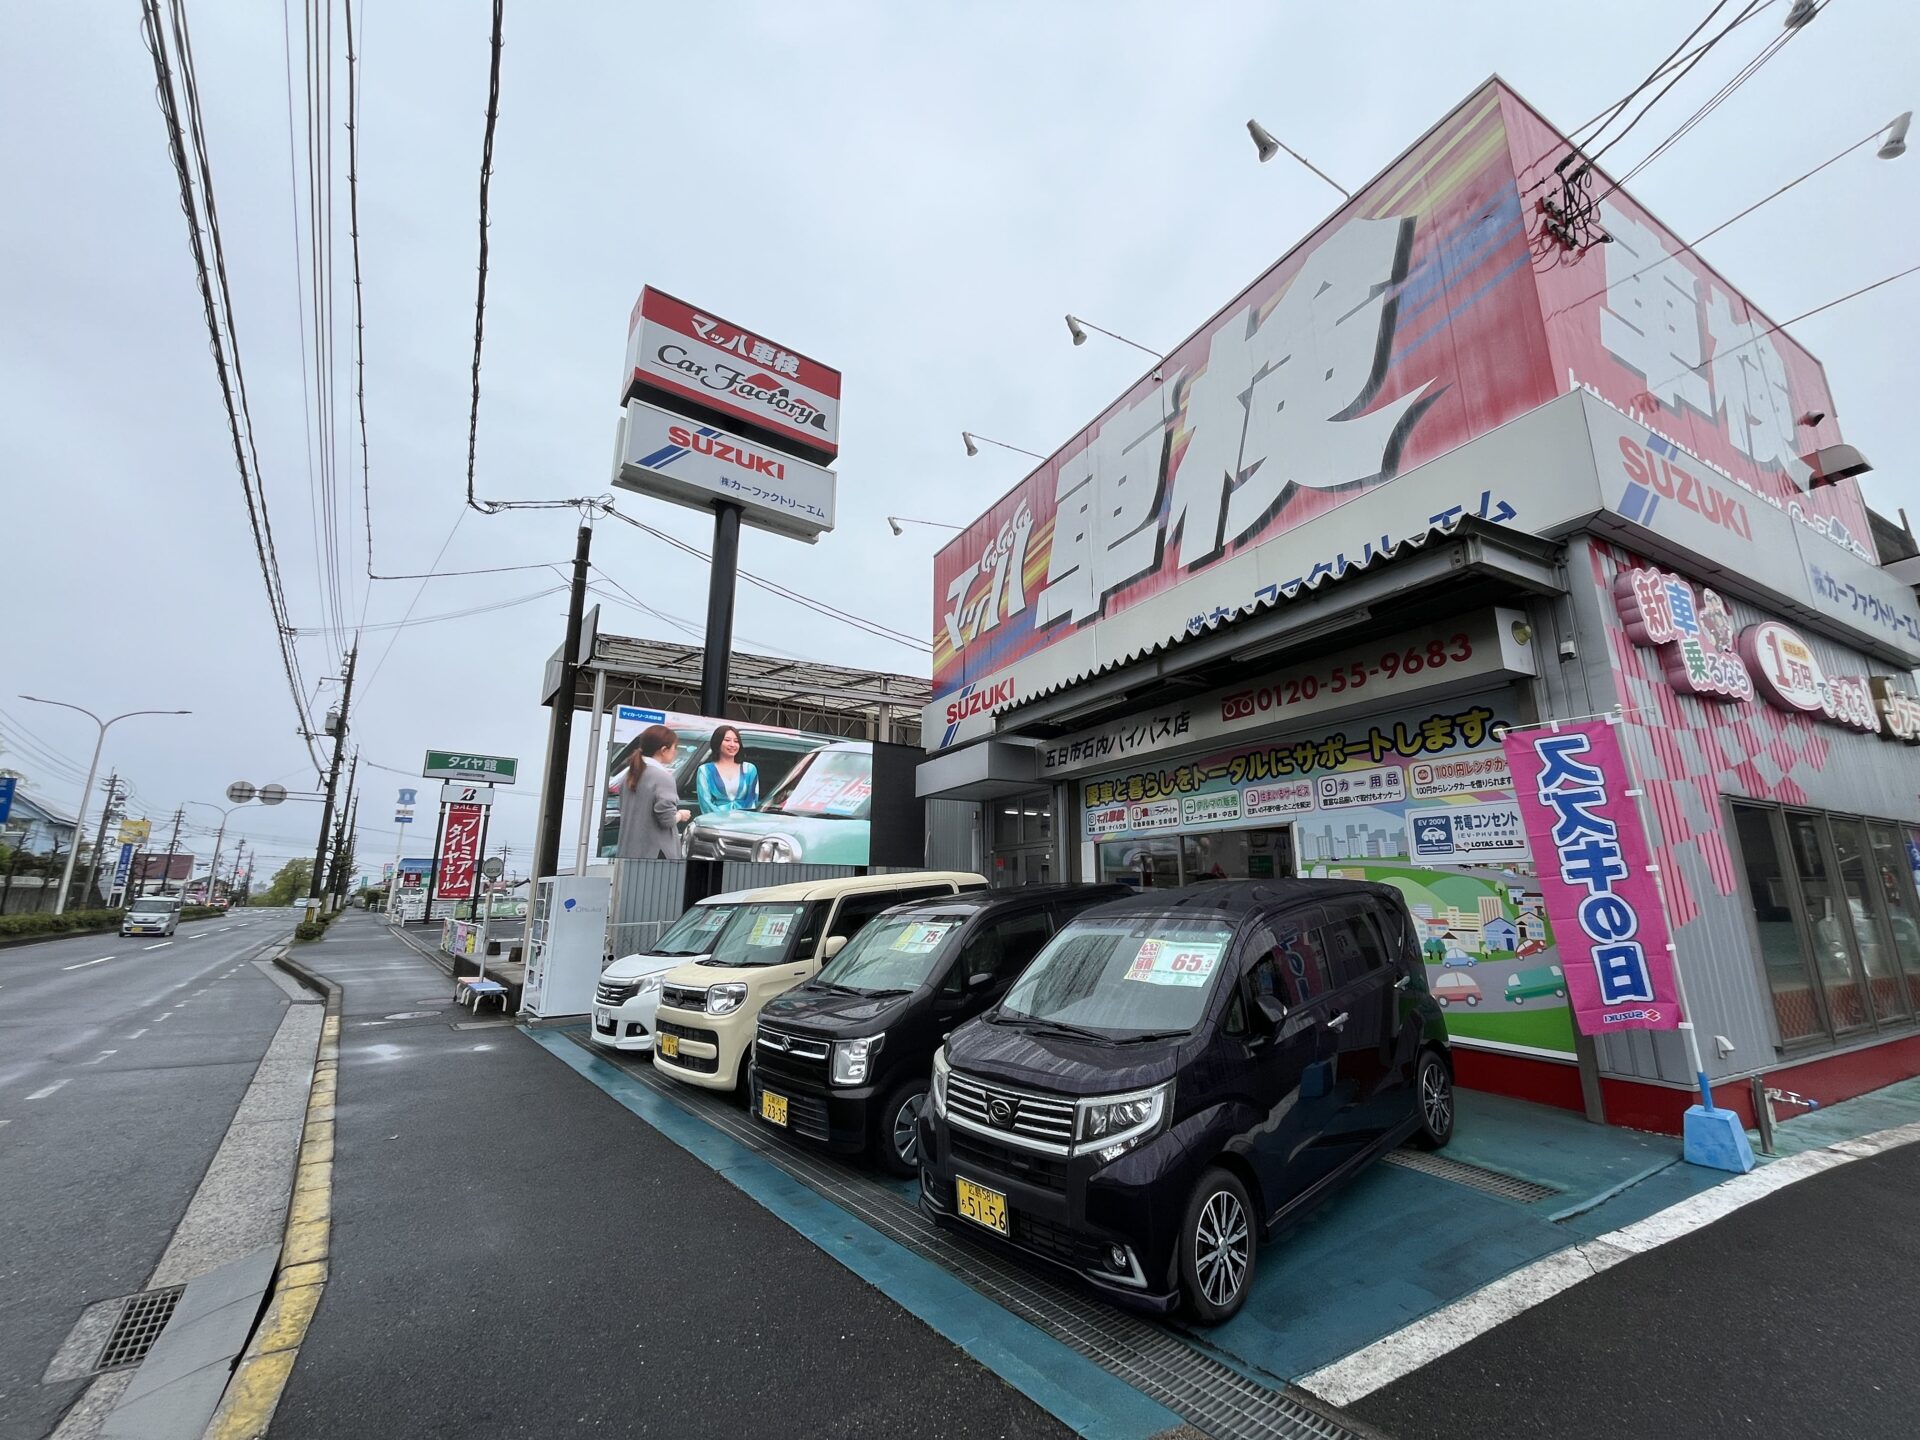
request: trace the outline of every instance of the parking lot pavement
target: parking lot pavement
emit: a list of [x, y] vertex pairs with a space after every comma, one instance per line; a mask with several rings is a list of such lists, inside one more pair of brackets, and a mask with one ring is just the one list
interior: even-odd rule
[[1621, 1262], [1355, 1404], [1356, 1413], [1402, 1440], [1451, 1440], [1470, 1435], [1554, 1435], [1558, 1440], [1664, 1434], [1707, 1440], [1729, 1437], [1892, 1437], [1913, 1435], [1920, 1408], [1920, 1367], [1913, 1362], [1920, 1319], [1920, 1198], [1920, 1145], [1906, 1145], [1798, 1182], [1650, 1253]]
[[1069, 1429], [812, 1245], [713, 1170], [558, 1065], [509, 1023], [458, 1030], [446, 975], [393, 939], [377, 919], [348, 914], [300, 959], [345, 986], [336, 1122], [331, 1277], [271, 1429], [275, 1440], [360, 1434], [510, 1437], [575, 1433], [703, 1435], [1062, 1437]]

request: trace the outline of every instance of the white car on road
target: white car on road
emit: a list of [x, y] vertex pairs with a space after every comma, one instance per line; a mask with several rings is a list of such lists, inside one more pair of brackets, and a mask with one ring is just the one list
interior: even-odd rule
[[715, 941], [735, 912], [760, 892], [751, 890], [714, 895], [694, 904], [647, 952], [620, 957], [604, 968], [593, 999], [591, 1035], [595, 1042], [612, 1049], [645, 1053], [653, 1049], [655, 1020], [665, 974], [676, 967], [711, 955]]
[[124, 912], [120, 930], [122, 936], [145, 934], [174, 935], [179, 917], [179, 901], [169, 896], [138, 897], [130, 903]]

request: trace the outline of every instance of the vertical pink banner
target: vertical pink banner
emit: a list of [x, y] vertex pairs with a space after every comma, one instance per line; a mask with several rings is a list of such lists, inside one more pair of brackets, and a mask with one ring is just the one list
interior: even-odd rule
[[1629, 1029], [1674, 1029], [1682, 1018], [1669, 943], [1669, 934], [1645, 832], [1631, 787], [1630, 773], [1616, 728], [1602, 720], [1508, 732], [1503, 742], [1556, 942], [1575, 1022], [1582, 1034], [1599, 1035]]
[[485, 811], [479, 805], [456, 803], [448, 807], [440, 871], [435, 890], [436, 899], [464, 900], [474, 895], [478, 877], [480, 837]]

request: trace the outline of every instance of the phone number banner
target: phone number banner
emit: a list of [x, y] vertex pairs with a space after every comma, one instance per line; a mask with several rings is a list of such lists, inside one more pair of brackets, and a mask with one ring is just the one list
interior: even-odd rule
[[1597, 1035], [1632, 1029], [1675, 1029], [1682, 1019], [1666, 921], [1645, 830], [1631, 789], [1631, 774], [1614, 725], [1598, 720], [1508, 733], [1503, 742], [1547, 910], [1556, 937], [1574, 1021], [1583, 1033]]

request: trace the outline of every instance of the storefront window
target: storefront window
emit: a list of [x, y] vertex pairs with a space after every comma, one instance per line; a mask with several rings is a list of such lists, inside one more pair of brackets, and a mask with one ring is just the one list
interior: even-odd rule
[[1876, 822], [1869, 826], [1872, 850], [1872, 860], [1889, 923], [1891, 941], [1904, 977], [1909, 1006], [1920, 1012], [1920, 909], [1916, 908], [1914, 885], [1914, 858], [1917, 853], [1914, 842], [1893, 825]]
[[1821, 816], [1790, 811], [1787, 823], [1801, 898], [1807, 917], [1814, 959], [1822, 984], [1833, 1029], [1839, 1033], [1867, 1024], [1867, 1012], [1855, 973], [1849, 939], [1850, 925], [1843, 896], [1837, 891], [1823, 841]]
[[1104, 882], [1116, 881], [1145, 889], [1178, 887], [1180, 883], [1180, 848], [1178, 839], [1168, 838], [1136, 839], [1103, 843], [1098, 848], [1099, 879]]
[[996, 888], [1051, 882], [1053, 857], [1052, 792], [1043, 790], [987, 801], [992, 842], [991, 877]]
[[1732, 810], [1755, 918], [1761, 955], [1782, 1040], [1786, 1045], [1816, 1035], [1824, 1028], [1793, 909], [1792, 885], [1783, 865], [1776, 829], [1776, 811], [1736, 804]]
[[1875, 1019], [1882, 1022], [1904, 1018], [1907, 1009], [1898, 961], [1881, 927], [1879, 907], [1868, 872], [1865, 828], [1861, 821], [1833, 817], [1829, 820], [1840, 881], [1857, 951], [1864, 969]]

